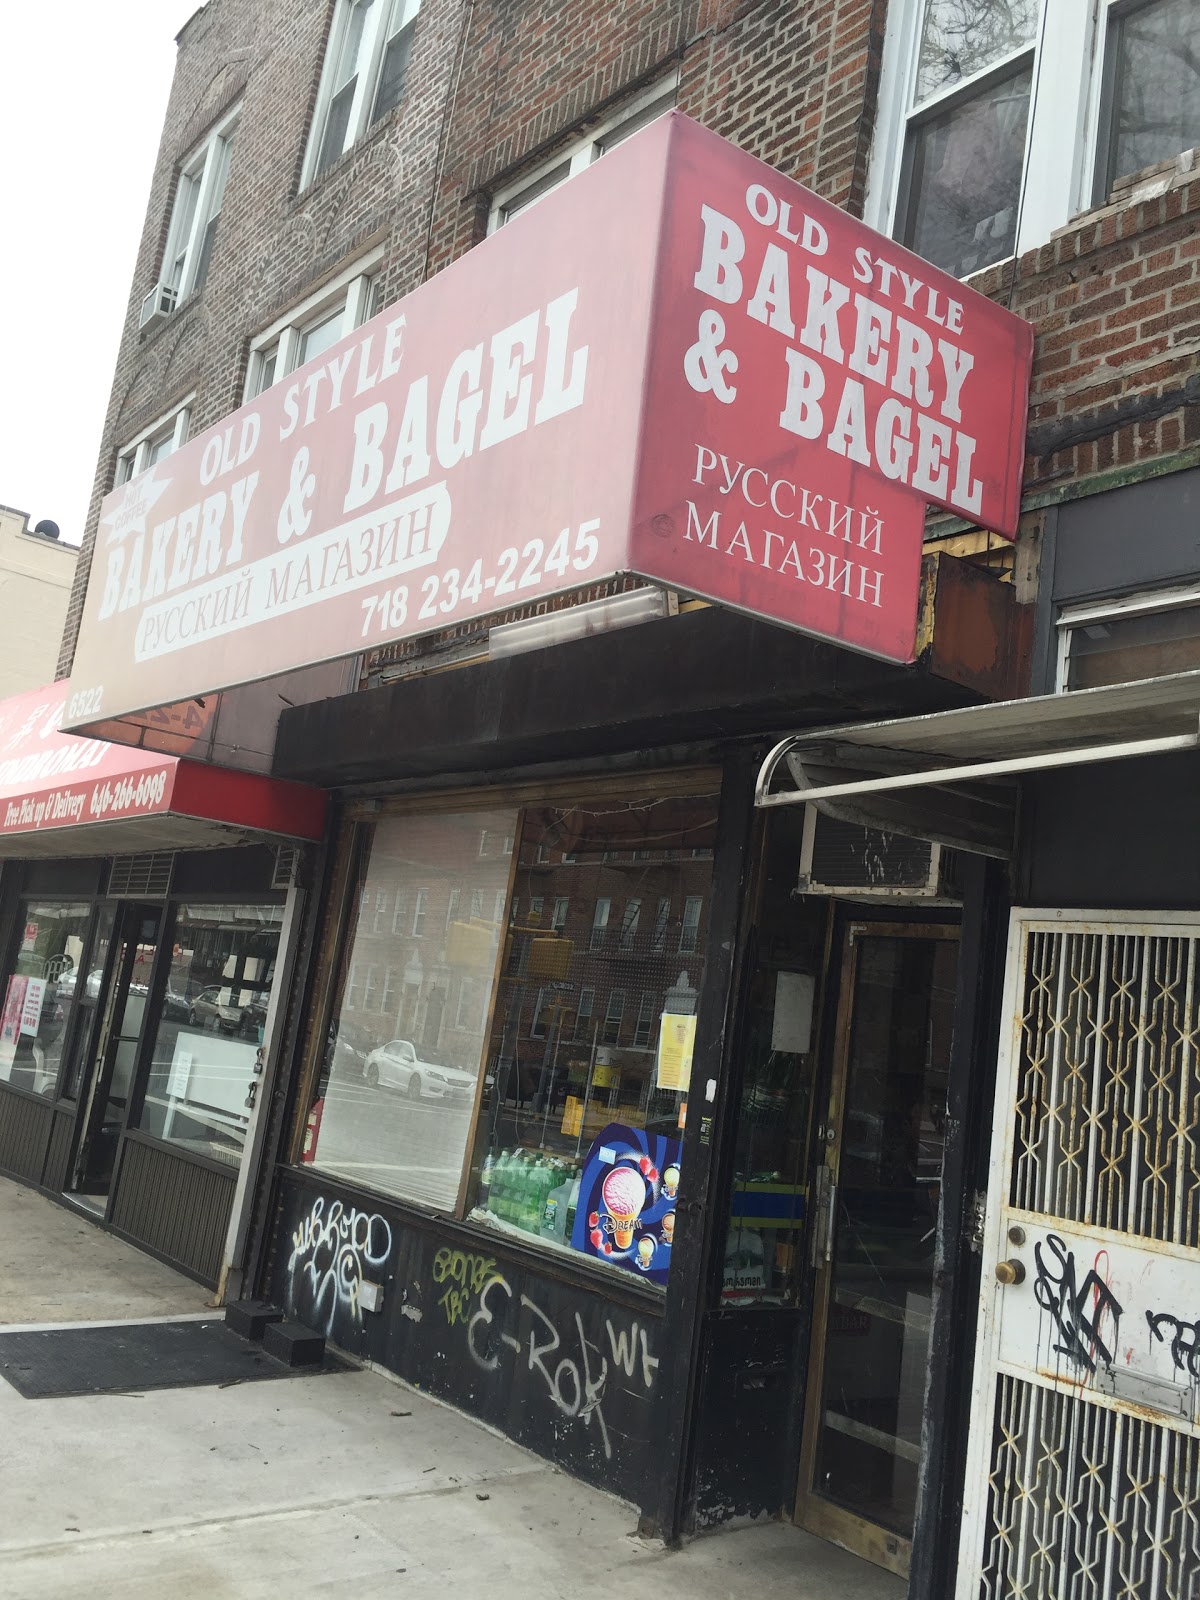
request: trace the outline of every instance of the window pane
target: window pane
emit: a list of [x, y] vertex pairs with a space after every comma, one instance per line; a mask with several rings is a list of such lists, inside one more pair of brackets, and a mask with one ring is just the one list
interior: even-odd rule
[[924, 21], [918, 66], [915, 103], [919, 105], [935, 93], [967, 79], [1034, 40], [1040, 0], [929, 0]]
[[24, 900], [18, 908], [16, 956], [0, 993], [0, 1079], [36, 1094], [53, 1095], [74, 1007], [83, 1007], [85, 996], [93, 1009], [101, 980], [97, 975], [94, 992], [79, 981], [90, 909], [86, 903], [59, 904]]
[[[671, 1260], [676, 1192], [698, 999], [705, 967], [702, 933], [706, 925], [713, 862], [692, 852], [713, 845], [717, 808], [715, 795], [682, 799], [526, 810], [518, 842], [515, 890], [519, 907], [540, 899], [545, 909], [539, 919], [515, 917], [509, 931], [513, 953], [495, 1000], [484, 1108], [476, 1143], [473, 1219], [541, 1242], [546, 1248], [577, 1252], [664, 1284]], [[641, 908], [692, 905], [695, 940], [681, 957], [681, 917], [664, 930], [665, 950], [655, 948], [656, 923]], [[562, 904], [563, 919], [544, 915]]]
[[301, 334], [298, 349], [297, 367], [302, 366], [331, 347], [341, 336], [345, 312], [344, 305], [339, 305], [334, 311], [324, 316], [321, 321], [313, 325]]
[[316, 176], [323, 174], [343, 152], [347, 145], [350, 115], [353, 105], [356, 82], [352, 81], [331, 99], [316, 169]]
[[228, 172], [232, 139], [232, 134], [217, 141], [217, 147], [210, 158], [213, 164], [212, 183], [206, 208], [207, 216], [201, 236], [195, 268], [191, 281], [191, 290], [198, 290], [205, 283], [214, 245]]
[[400, 102], [413, 39], [414, 25], [410, 23], [389, 39], [386, 45], [381, 66], [371, 118], [372, 123], [387, 115]]
[[1183, 606], [1169, 610], [1101, 619], [1071, 628], [1068, 685], [1072, 690], [1150, 678], [1200, 668], [1200, 606]]
[[1015, 248], [1016, 220], [1024, 156], [1031, 80], [1030, 69], [1025, 69], [943, 113], [910, 128], [908, 155], [911, 191], [902, 242], [924, 258], [958, 277], [966, 276], [1012, 254]]
[[1112, 39], [1116, 52], [1113, 150], [1106, 191], [1117, 178], [1174, 156], [1200, 143], [1200, 20], [1194, 0], [1162, 0], [1116, 20]]
[[[456, 1204], [471, 1132], [488, 1010], [502, 930], [491, 917], [498, 892], [505, 902], [511, 861], [500, 853], [479, 857], [479, 828], [515, 832], [515, 811], [385, 819], [376, 825], [361, 885], [373, 908], [377, 895], [402, 896], [413, 910], [396, 934], [389, 923], [376, 932], [373, 916], [361, 917], [343, 955], [343, 974], [331, 1024], [319, 1093], [320, 1121], [309, 1155], [317, 1167], [401, 1198], [449, 1212]], [[462, 912], [476, 894], [487, 915], [470, 918]], [[377, 977], [387, 965], [396, 969], [396, 982], [389, 990]], [[452, 898], [457, 897], [457, 916], [448, 914]]]
[[178, 292], [181, 288], [200, 181], [200, 174], [180, 174], [164, 262], [163, 281]]
[[146, 1132], [181, 1145], [198, 1154], [236, 1164], [240, 1159], [249, 1116], [248, 1097], [260, 1071], [260, 1050], [275, 973], [283, 909], [278, 905], [180, 905], [175, 917], [171, 966], [138, 1125]]

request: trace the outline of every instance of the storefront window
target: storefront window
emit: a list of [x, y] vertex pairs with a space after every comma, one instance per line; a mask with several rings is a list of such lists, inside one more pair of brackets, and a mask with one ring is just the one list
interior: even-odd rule
[[754, 942], [757, 958], [750, 985], [742, 1050], [742, 1091], [721, 1298], [729, 1305], [791, 1305], [799, 1298], [804, 1267], [806, 1201], [805, 1180], [816, 1067], [816, 1012], [831, 901], [796, 897], [803, 818], [803, 808], [771, 814]]
[[717, 796], [527, 809], [519, 832], [510, 940], [494, 1008], [485, 1097], [476, 1137], [472, 1220], [630, 1271], [642, 1280], [663, 1284], [669, 1271], [699, 993], [703, 984]]
[[252, 1100], [251, 1088], [260, 1073], [264, 1027], [274, 980], [282, 916], [281, 905], [191, 905], [178, 906], [172, 929], [171, 961], [138, 1126], [146, 1132], [210, 1158], [238, 1163], [243, 1148]]
[[0, 998], [0, 1079], [38, 1094], [53, 1095], [58, 1081], [62, 1054], [70, 1035], [73, 1010], [87, 998], [94, 1007], [101, 976], [96, 973], [94, 991], [91, 976], [82, 972], [90, 907], [85, 903], [56, 903], [27, 900], [19, 908], [17, 928], [18, 947]]
[[477, 1106], [490, 1002], [506, 914], [513, 855], [504, 846], [516, 831], [515, 810], [381, 819], [375, 826], [354, 901], [355, 915], [344, 949], [317, 1100], [310, 1115], [307, 1159], [322, 1169], [389, 1194], [447, 1212], [458, 1208]]
[[669, 1269], [699, 994], [703, 978], [718, 797], [707, 795], [383, 818], [372, 827], [349, 899], [352, 923], [342, 949], [315, 1097], [308, 1108], [302, 1160], [353, 1182], [563, 1251], [583, 1254], [662, 1285]]

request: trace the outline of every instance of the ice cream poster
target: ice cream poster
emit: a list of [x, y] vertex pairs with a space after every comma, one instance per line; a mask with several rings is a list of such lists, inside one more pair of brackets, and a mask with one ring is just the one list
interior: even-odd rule
[[609, 1124], [594, 1139], [584, 1163], [571, 1243], [574, 1248], [601, 1260], [607, 1260], [655, 1283], [665, 1284], [669, 1270], [675, 1223], [675, 1209], [680, 1172], [681, 1142], [621, 1124]]

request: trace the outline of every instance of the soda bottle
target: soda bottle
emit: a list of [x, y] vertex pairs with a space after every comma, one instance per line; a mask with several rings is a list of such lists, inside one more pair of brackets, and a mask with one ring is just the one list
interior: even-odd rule
[[492, 1154], [489, 1148], [481, 1169], [479, 1180], [479, 1205], [486, 1210], [490, 1209], [491, 1195], [491, 1189], [495, 1168]]

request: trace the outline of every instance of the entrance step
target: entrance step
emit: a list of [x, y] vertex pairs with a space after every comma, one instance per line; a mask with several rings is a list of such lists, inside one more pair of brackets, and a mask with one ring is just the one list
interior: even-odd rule
[[283, 1320], [269, 1322], [264, 1329], [263, 1348], [265, 1352], [290, 1367], [318, 1365], [324, 1360], [325, 1338], [297, 1322]]
[[252, 1342], [262, 1341], [267, 1326], [284, 1319], [284, 1311], [263, 1301], [253, 1300], [239, 1300], [226, 1304], [224, 1321], [231, 1331]]

